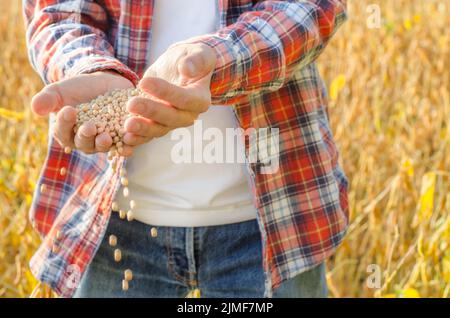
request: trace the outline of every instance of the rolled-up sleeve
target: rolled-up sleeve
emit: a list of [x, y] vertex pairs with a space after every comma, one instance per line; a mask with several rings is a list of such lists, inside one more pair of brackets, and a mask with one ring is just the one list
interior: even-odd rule
[[212, 98], [214, 103], [231, 103], [246, 95], [263, 90], [277, 90], [286, 82], [293, 73], [314, 61], [324, 49], [332, 36], [338, 28], [346, 19], [346, 0], [300, 0], [298, 1], [261, 1], [254, 5], [253, 10], [243, 13], [236, 22], [213, 33], [191, 39], [186, 42], [207, 44], [215, 49], [217, 56], [217, 62], [211, 85]]
[[95, 1], [91, 0], [23, 0], [23, 7], [24, 16], [27, 30], [26, 34], [30, 60], [34, 68], [47, 84], [80, 74], [90, 73], [103, 70], [114, 70], [135, 83], [138, 81], [138, 76], [114, 56], [114, 50], [104, 33], [108, 26], [108, 20], [107, 15], [103, 7]]

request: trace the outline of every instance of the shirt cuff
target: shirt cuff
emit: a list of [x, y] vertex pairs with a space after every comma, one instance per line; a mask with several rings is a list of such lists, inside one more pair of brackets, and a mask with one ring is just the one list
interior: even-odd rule
[[240, 55], [238, 50], [234, 47], [232, 43], [226, 39], [210, 34], [199, 36], [185, 41], [179, 42], [176, 44], [192, 44], [201, 43], [213, 48], [216, 54], [216, 64], [211, 81], [211, 95], [213, 104], [232, 102], [239, 91], [240, 84], [238, 78], [242, 72], [239, 68]]
[[135, 86], [139, 83], [139, 78], [137, 74], [124, 64], [115, 58], [107, 56], [87, 56], [80, 59], [66, 72], [65, 76], [68, 78], [78, 75], [110, 70], [118, 73], [132, 82]]

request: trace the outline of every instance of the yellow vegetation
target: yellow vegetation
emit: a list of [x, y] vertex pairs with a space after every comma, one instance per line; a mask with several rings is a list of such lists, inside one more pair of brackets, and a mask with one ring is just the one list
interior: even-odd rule
[[[346, 239], [339, 251], [329, 262], [328, 280], [331, 297], [450, 297], [450, 117], [449, 42], [448, 13], [450, 8], [447, 2], [435, 0], [359, 0], [350, 2], [350, 19], [338, 32], [318, 62], [330, 91], [330, 114], [335, 137], [339, 145], [343, 165], [350, 179], [351, 225]], [[28, 65], [19, 1], [10, 1], [0, 16], [0, 129], [1, 137], [0, 162], [0, 297], [23, 297], [29, 295], [37, 283], [28, 270], [27, 264], [40, 240], [28, 223], [27, 214], [35, 184], [46, 153], [47, 122], [31, 114], [29, 104], [32, 95], [41, 88], [41, 82]], [[380, 28], [368, 28], [366, 23], [370, 13], [366, 9], [369, 4], [379, 4], [382, 16]], [[367, 283], [368, 277], [377, 274], [368, 268], [379, 269], [380, 280], [378, 289]]]

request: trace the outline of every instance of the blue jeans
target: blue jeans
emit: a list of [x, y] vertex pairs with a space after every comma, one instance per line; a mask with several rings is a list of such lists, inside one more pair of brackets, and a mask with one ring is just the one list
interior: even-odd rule
[[[191, 289], [200, 288], [201, 297], [224, 298], [234, 297], [239, 298], [264, 298], [264, 273], [262, 265], [262, 247], [260, 231], [256, 220], [232, 224], [206, 227], [157, 227], [157, 237], [150, 237], [151, 226], [137, 221], [128, 222], [119, 218], [117, 213], [113, 213], [104, 238], [99, 249], [81, 281], [74, 297], [185, 297]], [[325, 273], [325, 265], [322, 264], [287, 281], [274, 291], [273, 297], [327, 297]], [[133, 270], [133, 279], [129, 282], [129, 291], [122, 291], [122, 280], [126, 269]], [[122, 260], [116, 264], [113, 254], [117, 247], [122, 251]], [[112, 248], [108, 243], [110, 234], [116, 235], [118, 239], [117, 246]]]

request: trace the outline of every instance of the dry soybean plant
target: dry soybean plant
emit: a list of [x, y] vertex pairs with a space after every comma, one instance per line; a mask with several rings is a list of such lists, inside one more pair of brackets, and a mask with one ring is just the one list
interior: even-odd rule
[[[450, 59], [450, 29], [448, 25], [449, 1], [435, 0], [361, 0], [349, 2], [349, 19], [336, 34], [319, 59], [318, 65], [330, 91], [330, 118], [335, 138], [338, 142], [344, 169], [350, 180], [349, 203], [351, 207], [351, 225], [345, 240], [333, 258], [328, 261], [328, 284], [331, 297], [405, 297], [413, 291], [422, 297], [450, 297], [450, 128], [448, 119], [450, 115]], [[27, 297], [38, 283], [29, 270], [28, 262], [40, 244], [40, 239], [28, 220], [28, 212], [47, 149], [48, 123], [46, 119], [33, 116], [29, 107], [32, 96], [42, 88], [42, 82], [29, 66], [19, 1], [2, 1], [3, 14], [0, 18], [0, 75], [3, 81], [0, 87], [0, 132], [3, 137], [0, 152], [0, 297]], [[382, 289], [367, 287], [368, 267], [376, 263], [383, 272]], [[369, 5], [378, 4], [383, 22], [380, 28], [368, 29], [366, 22], [372, 13], [367, 11]], [[44, 297], [57, 296], [43, 284], [37, 296]], [[119, 245], [121, 237], [110, 240]], [[421, 222], [413, 222], [418, 216]]]
[[[74, 128], [75, 134], [81, 126], [88, 122], [94, 123], [97, 129], [97, 134], [108, 133], [111, 137], [113, 142], [108, 154], [108, 159], [111, 163], [112, 170], [117, 171], [117, 158], [121, 155], [123, 150], [124, 122], [130, 115], [126, 109], [126, 104], [129, 98], [140, 95], [145, 96], [143, 92], [138, 89], [131, 88], [131, 89], [114, 90], [103, 95], [99, 96], [87, 103], [84, 103], [76, 106], [77, 112], [77, 122]], [[136, 207], [136, 202], [133, 200], [129, 200], [129, 207], [119, 207], [118, 202], [113, 202], [111, 208], [113, 212], [119, 213], [120, 219], [130, 222], [134, 221], [134, 216], [133, 211]], [[123, 195], [124, 197], [129, 198], [130, 194], [128, 186], [128, 181], [126, 168], [122, 166], [119, 172]], [[122, 253], [120, 249], [116, 248], [119, 237], [113, 234], [109, 236], [109, 245], [114, 248], [113, 257], [115, 262], [120, 262], [122, 259]], [[129, 283], [133, 278], [133, 274], [131, 269], [125, 269], [122, 281], [122, 290], [127, 291], [129, 287]], [[153, 237], [157, 237], [156, 228], [152, 228], [150, 234]], [[71, 148], [66, 148], [67, 153], [71, 151]]]

